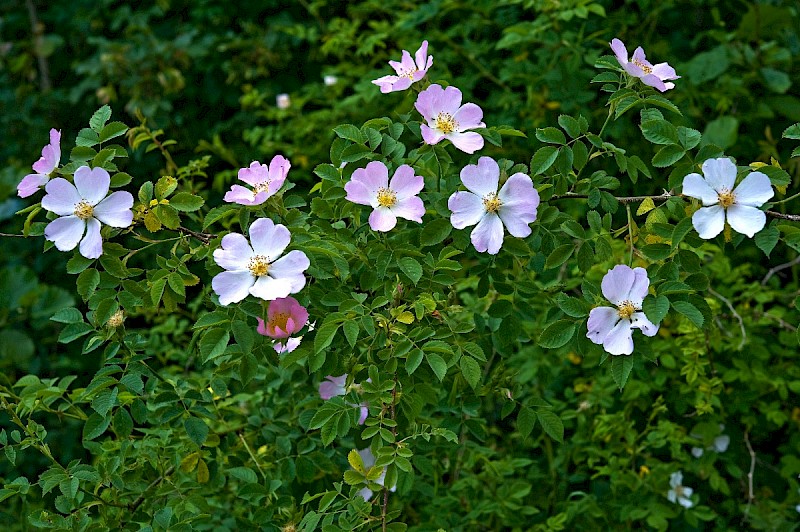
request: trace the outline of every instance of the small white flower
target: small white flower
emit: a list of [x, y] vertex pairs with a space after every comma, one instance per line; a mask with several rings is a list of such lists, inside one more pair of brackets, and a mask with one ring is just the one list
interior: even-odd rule
[[276, 106], [280, 109], [288, 109], [291, 105], [291, 100], [289, 95], [285, 93], [277, 94], [276, 101]]
[[671, 488], [668, 492], [667, 497], [670, 502], [679, 504], [687, 509], [692, 507], [693, 503], [689, 497], [693, 494], [693, 489], [682, 485], [682, 472], [679, 471], [672, 474], [670, 478], [670, 484]]
[[326, 75], [323, 77], [323, 81], [326, 86], [333, 86], [337, 84], [338, 80], [337, 76], [331, 75]]

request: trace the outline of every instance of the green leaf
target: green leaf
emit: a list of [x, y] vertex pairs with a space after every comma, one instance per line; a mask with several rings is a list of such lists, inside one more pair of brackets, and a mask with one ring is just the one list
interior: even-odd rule
[[558, 118], [558, 122], [562, 129], [573, 139], [578, 137], [581, 133], [580, 126], [577, 120], [571, 116], [562, 114]]
[[557, 157], [559, 152], [557, 148], [550, 146], [546, 146], [539, 149], [532, 158], [530, 164], [530, 170], [532, 177], [543, 173], [553, 165]]
[[670, 256], [673, 250], [669, 245], [665, 244], [650, 244], [642, 247], [641, 252], [650, 259], [654, 261], [662, 260]]
[[780, 236], [780, 232], [778, 228], [774, 226], [770, 226], [757, 233], [754, 240], [758, 248], [762, 250], [768, 258], [771, 252], [774, 248], [778, 241]]
[[576, 324], [570, 320], [558, 320], [547, 327], [542, 333], [539, 338], [538, 345], [544, 348], [558, 348], [563, 346], [571, 340], [576, 330]]
[[90, 119], [89, 124], [91, 129], [95, 132], [99, 134], [111, 116], [112, 112], [108, 105], [104, 105], [94, 113]]
[[447, 365], [443, 358], [437, 354], [433, 353], [425, 353], [426, 360], [440, 382], [444, 379], [447, 369]]
[[419, 280], [421, 279], [423, 272], [422, 266], [414, 259], [410, 257], [403, 257], [398, 260], [398, 265], [401, 271], [416, 285]]
[[420, 364], [424, 356], [423, 350], [416, 348], [408, 352], [406, 356], [405, 368], [408, 374], [409, 375], [413, 374], [416, 370]]
[[567, 294], [560, 293], [556, 298], [556, 301], [560, 309], [569, 316], [575, 318], [582, 318], [587, 316], [589, 312], [587, 305], [583, 300], [565, 295]]
[[537, 139], [543, 142], [556, 144], [560, 144], [562, 145], [566, 143], [566, 138], [563, 132], [558, 129], [554, 127], [547, 127], [545, 128], [537, 128], [535, 135]]
[[679, 144], [679, 138], [678, 132], [672, 124], [664, 120], [648, 120], [641, 123], [640, 127], [645, 138], [652, 143], [662, 145]]
[[800, 122], [788, 127], [783, 133], [781, 137], [796, 140], [800, 140]]
[[100, 274], [95, 268], [89, 268], [80, 273], [77, 279], [77, 291], [84, 301], [88, 300], [94, 292], [100, 282]]
[[685, 156], [685, 151], [683, 148], [677, 145], [668, 145], [661, 148], [655, 155], [652, 160], [652, 165], [659, 168], [667, 167], [675, 163]]
[[230, 338], [230, 334], [226, 329], [218, 328], [211, 328], [202, 337], [199, 343], [199, 348], [203, 361], [206, 362], [223, 354], [227, 347]]
[[670, 305], [669, 299], [665, 295], [660, 295], [656, 297], [649, 295], [644, 300], [642, 309], [645, 315], [652, 323], [657, 324], [661, 322], [668, 312]]
[[69, 323], [78, 323], [83, 321], [83, 315], [78, 309], [74, 308], [65, 308], [56, 312], [50, 319], [50, 320], [55, 322], [68, 324]]
[[471, 357], [467, 356], [462, 356], [459, 363], [462, 374], [469, 385], [474, 389], [475, 389], [481, 377], [481, 368], [477, 361]]
[[359, 329], [358, 322], [354, 320], [349, 320], [343, 323], [343, 327], [344, 333], [347, 340], [351, 347], [355, 347], [358, 337], [359, 333]]
[[629, 355], [613, 355], [611, 362], [611, 372], [615, 382], [621, 391], [624, 388], [634, 364], [633, 357]]
[[522, 406], [518, 414], [516, 424], [517, 430], [524, 440], [529, 436], [536, 422], [536, 416], [533, 410], [526, 406]]
[[340, 323], [330, 322], [324, 322], [317, 331], [314, 341], [314, 350], [317, 354], [330, 345], [334, 337], [340, 326]]
[[545, 269], [552, 269], [561, 266], [571, 256], [575, 249], [574, 244], [570, 243], [559, 246], [550, 253], [545, 262]]
[[191, 440], [200, 448], [206, 440], [209, 433], [209, 427], [203, 420], [195, 417], [189, 417], [184, 420], [184, 429]]
[[111, 416], [103, 417], [96, 413], [92, 413], [84, 424], [83, 431], [83, 440], [92, 440], [98, 437], [106, 431], [111, 421]]
[[445, 218], [440, 218], [425, 223], [425, 224], [420, 234], [420, 242], [423, 247], [431, 246], [439, 244], [449, 236], [453, 228], [449, 219]]
[[250, 484], [254, 484], [258, 482], [258, 478], [255, 472], [251, 469], [247, 467], [243, 467], [234, 467], [226, 470], [228, 474], [237, 479]]
[[685, 316], [695, 325], [699, 328], [702, 328], [705, 320], [699, 309], [694, 305], [686, 301], [672, 301], [671, 306], [677, 311]]
[[203, 198], [184, 192], [180, 192], [169, 198], [169, 205], [175, 209], [182, 212], [192, 212], [201, 208], [205, 201]]
[[559, 443], [563, 443], [564, 428], [563, 423], [557, 414], [556, 414], [550, 410], [537, 410], [536, 415], [546, 434]]
[[683, 126], [678, 126], [677, 131], [678, 139], [681, 145], [687, 150], [693, 149], [699, 144], [702, 139], [701, 133], [695, 129], [687, 128]]
[[96, 397], [92, 400], [91, 407], [101, 416], [106, 417], [106, 416], [113, 406], [115, 406], [118, 393], [118, 388], [114, 387], [115, 388], [107, 388], [98, 393]]
[[673, 250], [676, 249], [686, 236], [688, 234], [693, 230], [693, 224], [691, 218], [687, 216], [678, 223], [673, 230], [671, 240], [671, 245]]
[[367, 140], [366, 136], [362, 133], [360, 129], [353, 125], [349, 124], [343, 124], [334, 128], [335, 134], [339, 137], [360, 144], [365, 144]]
[[341, 176], [337, 168], [330, 164], [320, 164], [315, 168], [314, 173], [322, 179], [336, 183], [341, 183]]
[[127, 132], [128, 128], [125, 124], [121, 122], [116, 121], [105, 125], [99, 133], [99, 141], [104, 142], [122, 135]]

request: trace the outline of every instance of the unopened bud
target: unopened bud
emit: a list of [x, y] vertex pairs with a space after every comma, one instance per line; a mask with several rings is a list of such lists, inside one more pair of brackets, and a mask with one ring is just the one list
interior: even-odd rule
[[124, 312], [121, 308], [115, 312], [107, 321], [107, 326], [111, 328], [116, 328], [122, 325], [125, 319]]

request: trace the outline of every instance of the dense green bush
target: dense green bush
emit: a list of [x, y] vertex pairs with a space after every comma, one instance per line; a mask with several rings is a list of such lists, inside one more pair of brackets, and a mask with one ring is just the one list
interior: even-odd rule
[[[800, 335], [800, 241], [798, 183], [800, 12], [794, 2], [612, 2], [581, 0], [291, 2], [160, 1], [139, 3], [78, 0], [53, 4], [31, 0], [0, 8], [0, 160], [0, 218], [4, 223], [0, 283], [0, 522], [12, 529], [129, 529], [518, 530], [733, 529], [796, 530], [800, 506]], [[310, 258], [305, 289], [295, 294], [315, 322], [293, 352], [278, 354], [255, 326], [269, 306], [255, 297], [221, 307], [210, 280], [221, 271], [212, 256], [226, 233], [243, 233], [264, 216], [290, 228], [293, 248]], [[40, 236], [53, 216], [38, 208], [41, 195], [19, 199], [16, 187], [44, 146], [50, 127], [62, 130], [60, 175], [70, 178], [84, 163], [110, 171], [113, 187], [134, 193], [134, 226], [105, 233], [99, 261], [57, 250]], [[542, 200], [528, 238], [507, 237], [497, 256], [475, 252], [467, 230], [452, 229], [447, 198], [462, 187], [460, 171], [485, 155], [499, 161], [504, 178], [519, 171], [530, 176]], [[700, 239], [690, 220], [699, 203], [679, 194], [685, 176], [723, 154], [738, 161], [741, 178], [753, 169], [767, 174], [775, 190], [766, 227], [751, 239], [730, 231], [712, 240]], [[599, 286], [608, 269], [622, 263], [645, 268], [652, 288], [643, 309], [661, 329], [653, 339], [636, 333], [634, 355], [612, 356], [586, 338], [588, 311], [606, 303]], [[344, 185], [373, 159], [395, 168], [407, 163], [424, 179], [424, 224], [402, 221], [388, 234], [369, 230], [369, 208], [346, 201]], [[431, 147], [421, 140], [417, 93], [429, 83], [455, 86], [483, 109], [485, 147], [471, 156], [444, 142]], [[283, 153], [293, 164], [283, 189], [261, 206], [238, 207], [222, 201], [239, 168]], [[616, 37], [677, 69], [676, 88], [662, 94], [623, 75], [608, 45]], [[386, 63], [425, 40], [435, 60], [425, 80], [406, 91], [383, 94], [371, 81], [391, 72]], [[349, 374], [347, 395], [323, 401], [316, 390], [326, 376]], [[352, 450], [371, 446], [380, 463], [370, 470]], [[357, 424], [362, 401], [370, 405], [365, 427]], [[688, 502], [674, 487], [682, 482], [694, 490]], [[357, 492], [366, 485], [376, 493], [366, 501]]]

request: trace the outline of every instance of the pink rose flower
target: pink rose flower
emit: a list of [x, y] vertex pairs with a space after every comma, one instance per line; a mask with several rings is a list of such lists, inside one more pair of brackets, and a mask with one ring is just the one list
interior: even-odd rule
[[50, 143], [43, 148], [41, 153], [41, 157], [37, 162], [33, 163], [32, 168], [36, 173], [26, 175], [17, 186], [18, 196], [22, 198], [29, 197], [42, 187], [47, 184], [50, 179], [50, 175], [57, 167], [60, 161], [61, 153], [60, 144], [61, 132], [55, 129], [50, 129]]
[[482, 121], [483, 113], [480, 107], [473, 103], [462, 104], [462, 94], [460, 90], [451, 86], [444, 89], [439, 85], [433, 84], [419, 94], [415, 106], [428, 124], [421, 124], [421, 132], [424, 142], [431, 145], [435, 145], [443, 139], [449, 139], [455, 147], [467, 153], [471, 154], [483, 147], [484, 143], [483, 137], [475, 132], [468, 132], [467, 130], [486, 127]]
[[670, 82], [664, 83], [669, 80], [679, 79], [673, 67], [671, 67], [667, 62], [654, 65], [647, 61], [644, 51], [641, 47], [637, 47], [634, 52], [630, 62], [628, 60], [628, 52], [623, 42], [616, 38], [609, 44], [614, 52], [619, 63], [626, 71], [630, 75], [640, 79], [645, 84], [655, 88], [661, 92], [674, 88], [675, 84]]
[[252, 186], [252, 190], [239, 185], [232, 185], [231, 190], [225, 194], [224, 199], [227, 202], [250, 206], [262, 204], [280, 189], [286, 178], [291, 165], [289, 161], [281, 155], [276, 155], [268, 166], [257, 161], [252, 162], [249, 167], [240, 169], [237, 177], [242, 181]]
[[389, 231], [395, 227], [398, 217], [421, 223], [425, 210], [422, 200], [417, 196], [424, 186], [423, 176], [416, 176], [412, 167], [408, 165], [401, 165], [395, 172], [390, 183], [388, 176], [388, 169], [384, 163], [372, 160], [365, 168], [355, 170], [350, 181], [344, 187], [347, 194], [346, 199], [355, 203], [372, 206], [373, 210], [369, 218], [370, 227], [376, 231]]
[[307, 324], [309, 316], [306, 308], [299, 304], [297, 300], [292, 297], [277, 298], [269, 303], [267, 322], [259, 317], [257, 318], [258, 324], [257, 332], [265, 336], [275, 339], [282, 339], [290, 337], [293, 334], [298, 332]]
[[401, 62], [389, 61], [390, 66], [394, 69], [397, 75], [387, 75], [372, 81], [372, 83], [379, 86], [382, 93], [388, 93], [396, 91], [406, 90], [414, 83], [422, 79], [433, 62], [433, 57], [427, 55], [428, 42], [424, 40], [422, 44], [415, 54], [415, 59], [413, 59], [408, 51], [403, 50]]

